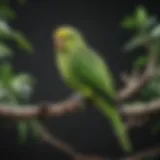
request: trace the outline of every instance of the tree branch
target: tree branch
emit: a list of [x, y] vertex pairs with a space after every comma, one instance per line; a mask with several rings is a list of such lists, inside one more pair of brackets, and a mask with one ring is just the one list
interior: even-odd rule
[[[16, 120], [29, 119], [40, 117], [63, 116], [62, 115], [66, 113], [74, 112], [81, 107], [81, 102], [74, 100], [67, 100], [65, 101], [60, 103], [54, 104], [46, 104], [46, 105], [41, 107], [34, 105], [13, 106], [12, 105], [10, 106], [6, 104], [0, 104], [0, 116], [3, 117]], [[120, 109], [121, 114], [127, 117], [137, 116], [150, 114], [160, 112], [160, 99], [156, 99], [152, 101], [147, 103], [125, 104]]]
[[72, 100], [70, 101], [68, 100], [63, 102], [54, 104], [45, 104], [45, 105], [40, 107], [35, 105], [24, 105], [20, 106], [14, 105], [0, 104], [0, 116], [3, 117], [4, 117], [17, 120], [28, 119], [30, 119], [40, 117], [46, 117], [57, 116], [61, 116], [65, 114], [66, 113], [73, 112], [79, 108], [81, 103], [80, 102], [76, 100], [77, 101]]
[[124, 101], [124, 100], [128, 99], [136, 94], [153, 78], [154, 74], [154, 72], [156, 64], [157, 58], [154, 53], [151, 52], [149, 55], [149, 60], [145, 70], [143, 74], [138, 73], [138, 71], [133, 71], [133, 72], [130, 77], [125, 75], [124, 72], [122, 78], [124, 79], [125, 76], [125, 81], [123, 80], [125, 83], [125, 84], [124, 88], [120, 90], [117, 96], [117, 101], [120, 102]]
[[66, 143], [61, 140], [60, 140], [57, 138], [52, 134], [51, 135], [49, 131], [47, 131], [47, 129], [45, 127], [39, 124], [40, 125], [36, 127], [38, 127], [38, 131], [42, 140], [46, 142], [52, 146], [57, 148], [58, 149], [62, 151], [74, 159], [75, 159], [76, 155], [77, 157], [78, 152], [74, 149], [70, 145]]
[[153, 100], [149, 102], [145, 103], [140, 103], [142, 102], [131, 104], [127, 104], [123, 105], [121, 109], [120, 108], [120, 112], [122, 113], [122, 115], [129, 117], [134, 116], [132, 117], [137, 116], [141, 116], [145, 115], [154, 114], [160, 112], [160, 99], [156, 99], [154, 100]]

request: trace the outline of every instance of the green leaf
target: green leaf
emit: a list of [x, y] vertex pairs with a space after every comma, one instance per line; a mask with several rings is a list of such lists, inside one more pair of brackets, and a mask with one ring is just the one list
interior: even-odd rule
[[3, 20], [0, 20], [0, 37], [3, 38], [9, 38], [7, 37], [11, 38], [12, 34], [11, 36], [12, 33], [12, 30], [8, 24], [6, 24], [8, 23]]
[[12, 56], [12, 52], [13, 52], [11, 48], [5, 44], [1, 42], [0, 43], [0, 59], [7, 57], [8, 57]]
[[155, 77], [146, 87], [142, 88], [142, 90], [140, 91], [142, 98], [148, 100], [148, 101], [153, 99], [154, 98], [159, 98], [160, 96], [160, 78]]
[[13, 77], [12, 67], [11, 64], [7, 63], [3, 63], [5, 64], [1, 65], [0, 71], [0, 75], [2, 83], [3, 83], [3, 87], [8, 88], [10, 85], [10, 83]]
[[15, 40], [18, 46], [19, 47], [25, 51], [29, 52], [30, 53], [34, 52], [33, 51], [32, 46], [31, 44], [22, 32], [18, 31], [14, 31], [12, 34], [13, 38], [13, 40]]
[[142, 90], [140, 92], [143, 99], [151, 100], [151, 99], [155, 98], [159, 98], [160, 96], [160, 71], [158, 66], [157, 69], [155, 71], [155, 75], [152, 80], [153, 81], [150, 81], [146, 87], [142, 88]]
[[160, 24], [159, 24], [153, 28], [150, 34], [152, 38], [160, 38]]
[[135, 61], [133, 65], [135, 69], [140, 69], [140, 68], [145, 66], [148, 61], [148, 57], [146, 56], [142, 56], [140, 57]]
[[0, 100], [1, 102], [7, 99], [7, 98], [9, 94], [9, 90], [8, 92], [7, 88], [4, 88], [3, 83], [4, 82], [0, 81]]
[[35, 119], [36, 120], [28, 120], [22, 121], [18, 124], [17, 128], [18, 126], [19, 138], [20, 142], [23, 143], [26, 141], [28, 136], [30, 135], [32, 140], [38, 140], [39, 136], [39, 132], [41, 132], [38, 130], [42, 129], [39, 127], [41, 127], [39, 121]]
[[136, 22], [138, 27], [146, 27], [146, 26], [148, 22], [149, 16], [147, 11], [145, 7], [141, 6], [140, 6], [136, 8], [135, 15]]
[[19, 95], [20, 98], [23, 98], [23, 100], [27, 100], [29, 99], [32, 92], [32, 87], [34, 83], [33, 78], [29, 75], [25, 73], [21, 73], [21, 74], [14, 76], [11, 83], [11, 87], [16, 94]]
[[133, 14], [130, 15], [125, 17], [121, 24], [121, 25], [124, 29], [137, 30], [143, 31], [150, 28], [152, 26], [154, 26], [152, 25], [158, 22], [156, 21], [155, 17], [150, 17], [148, 12], [146, 8], [143, 6], [138, 6], [135, 10]]
[[11, 104], [11, 107], [14, 107], [13, 104], [17, 104], [17, 100], [15, 96], [11, 91], [10, 88], [8, 88], [4, 87], [4, 83], [3, 85], [2, 81], [0, 81], [0, 102], [3, 103]]
[[6, 5], [0, 5], [0, 19], [7, 20], [12, 20], [16, 18], [16, 14], [14, 10], [8, 6]]
[[30, 124], [31, 133], [31, 135], [35, 141], [36, 140], [39, 138], [39, 131], [40, 129], [39, 128], [40, 124], [38, 120], [31, 120], [29, 126]]
[[24, 143], [26, 141], [28, 133], [28, 126], [26, 122], [24, 121], [22, 121], [17, 124], [18, 134], [19, 141], [20, 143]]
[[131, 51], [141, 46], [145, 45], [146, 41], [147, 43], [147, 38], [146, 38], [142, 36], [138, 36], [140, 35], [133, 37], [132, 39], [127, 42], [124, 46], [124, 51], [126, 52]]
[[136, 28], [136, 24], [134, 20], [131, 16], [126, 16], [122, 22], [121, 23], [122, 28], [127, 29], [135, 29]]
[[14, 30], [11, 28], [10, 27], [5, 21], [1, 20], [0, 21], [0, 37], [4, 39], [4, 38], [6, 39], [10, 39], [14, 41], [15, 41], [19, 48], [20, 48], [29, 53], [33, 53], [33, 49], [31, 44], [22, 32], [15, 30]]

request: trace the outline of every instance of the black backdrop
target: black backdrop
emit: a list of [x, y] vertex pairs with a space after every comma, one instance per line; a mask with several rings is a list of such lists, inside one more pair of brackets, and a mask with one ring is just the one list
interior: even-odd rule
[[[53, 101], [61, 100], [69, 94], [72, 91], [66, 87], [60, 79], [53, 61], [53, 53], [51, 37], [52, 29], [61, 24], [71, 24], [81, 29], [86, 36], [91, 45], [93, 46], [102, 53], [104, 57], [109, 64], [115, 76], [118, 78], [120, 71], [131, 66], [129, 61], [124, 63], [124, 58], [120, 50], [125, 40], [127, 40], [127, 33], [122, 30], [119, 24], [125, 14], [132, 12], [135, 6], [140, 3], [148, 7], [150, 11], [158, 15], [160, 15], [158, 3], [141, 2], [137, 0], [133, 1], [120, 1], [116, 0], [108, 1], [97, 1], [90, 3], [86, 1], [76, 1], [46, 0], [33, 1], [29, 0], [27, 4], [22, 8], [13, 1], [13, 6], [16, 10], [18, 14], [18, 18], [13, 25], [25, 32], [33, 44], [35, 52], [33, 56], [29, 56], [24, 54], [18, 53], [17, 54], [13, 61], [15, 72], [23, 71], [28, 72], [35, 76], [37, 80], [37, 84], [31, 101], [34, 103], [44, 100]], [[117, 156], [122, 154], [120, 148], [112, 134], [105, 119], [93, 108], [84, 113], [71, 114], [58, 118], [53, 118], [49, 121], [48, 126], [52, 132], [53, 131], [56, 136], [70, 143], [78, 150], [84, 153], [95, 153], [108, 156]], [[52, 148], [45, 144], [44, 145], [27, 143], [23, 147], [17, 144], [16, 137], [16, 132], [13, 128], [4, 130], [1, 127], [0, 142], [0, 147], [5, 159], [11, 154], [13, 158], [22, 159], [34, 158], [45, 159], [67, 159], [67, 156], [55, 148]], [[146, 126], [142, 129], [131, 131], [131, 135], [135, 143], [136, 149], [143, 148], [148, 146], [156, 141], [155, 139], [151, 139]]]

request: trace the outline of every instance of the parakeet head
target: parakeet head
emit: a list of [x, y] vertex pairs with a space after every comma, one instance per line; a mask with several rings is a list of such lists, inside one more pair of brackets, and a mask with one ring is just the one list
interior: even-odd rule
[[67, 50], [68, 48], [68, 50], [74, 47], [78, 47], [76, 46], [80, 45], [84, 43], [84, 41], [81, 34], [80, 35], [80, 31], [79, 31], [75, 28], [71, 26], [62, 26], [58, 28], [53, 32], [53, 40], [55, 49], [59, 51], [63, 51], [62, 52]]

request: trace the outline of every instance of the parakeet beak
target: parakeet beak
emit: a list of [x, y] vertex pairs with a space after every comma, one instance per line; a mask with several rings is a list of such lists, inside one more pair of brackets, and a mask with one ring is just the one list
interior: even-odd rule
[[54, 45], [57, 50], [62, 50], [64, 47], [64, 43], [63, 39], [59, 38], [60, 37], [55, 37], [54, 40]]

